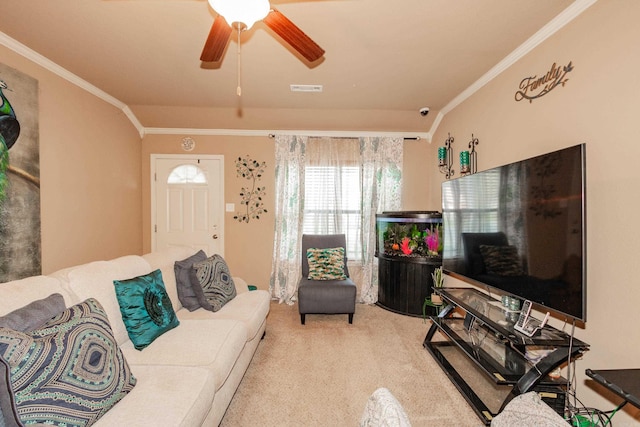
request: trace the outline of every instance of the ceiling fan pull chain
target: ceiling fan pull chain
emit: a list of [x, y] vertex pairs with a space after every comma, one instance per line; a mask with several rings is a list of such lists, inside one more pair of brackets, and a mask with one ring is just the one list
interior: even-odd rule
[[237, 87], [237, 96], [241, 97], [241, 91], [242, 93], [241, 86], [241, 42], [240, 44], [241, 38], [241, 25], [237, 24], [238, 37], [237, 60], [237, 74], [238, 72], [237, 79], [238, 82]]

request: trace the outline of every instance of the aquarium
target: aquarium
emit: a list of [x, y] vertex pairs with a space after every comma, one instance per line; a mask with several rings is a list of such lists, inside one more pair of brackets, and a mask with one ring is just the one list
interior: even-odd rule
[[385, 212], [376, 215], [376, 231], [377, 235], [376, 248], [376, 256], [380, 258], [411, 258], [420, 259], [441, 258], [443, 246], [442, 231], [442, 216], [440, 212], [434, 211], [403, 211], [399, 212]]

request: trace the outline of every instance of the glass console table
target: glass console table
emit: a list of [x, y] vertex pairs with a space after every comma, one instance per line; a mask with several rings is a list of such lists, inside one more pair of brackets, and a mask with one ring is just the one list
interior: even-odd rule
[[474, 288], [438, 288], [439, 292], [446, 304], [438, 316], [430, 317], [432, 324], [425, 338], [423, 345], [431, 354], [482, 420], [488, 425], [513, 397], [532, 390], [537, 391], [546, 403], [563, 416], [567, 380], [563, 378], [551, 378], [548, 374], [570, 359], [576, 358], [589, 349], [587, 344], [547, 325], [532, 337], [521, 334], [514, 329], [519, 313], [504, 308], [501, 302]]

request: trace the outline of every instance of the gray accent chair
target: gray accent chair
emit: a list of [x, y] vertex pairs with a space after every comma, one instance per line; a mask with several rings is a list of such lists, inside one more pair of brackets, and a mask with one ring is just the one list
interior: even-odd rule
[[349, 277], [346, 254], [344, 260], [344, 269], [348, 279], [342, 280], [308, 280], [309, 266], [306, 254], [309, 248], [327, 248], [344, 247], [346, 252], [346, 239], [344, 234], [322, 235], [304, 235], [302, 237], [302, 276], [298, 288], [298, 303], [301, 322], [304, 326], [306, 314], [348, 314], [348, 320], [351, 325], [355, 311], [356, 285]]

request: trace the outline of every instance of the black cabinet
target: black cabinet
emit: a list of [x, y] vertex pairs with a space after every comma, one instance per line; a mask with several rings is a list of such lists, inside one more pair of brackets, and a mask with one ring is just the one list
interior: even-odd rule
[[[377, 305], [384, 308], [398, 313], [419, 316], [423, 315], [423, 304], [426, 298], [430, 297], [433, 283], [432, 274], [435, 269], [441, 266], [441, 259], [389, 258], [379, 256], [378, 263], [379, 280], [378, 299]], [[434, 307], [427, 307], [426, 315], [434, 315]]]
[[[376, 228], [377, 232], [376, 253], [378, 260], [378, 306], [398, 313], [422, 317], [424, 300], [432, 294], [432, 272], [442, 264], [441, 252], [442, 248], [442, 217], [439, 212], [429, 211], [405, 211], [401, 212], [386, 212], [376, 215]], [[435, 307], [427, 307], [426, 315], [435, 315]]]

